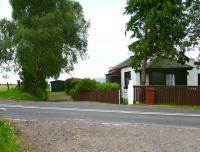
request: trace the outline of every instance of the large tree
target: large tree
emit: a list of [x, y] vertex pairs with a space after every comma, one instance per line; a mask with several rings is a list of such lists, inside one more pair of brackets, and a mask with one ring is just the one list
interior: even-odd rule
[[[16, 60], [19, 65], [20, 69], [20, 75], [23, 82], [24, 89], [29, 92], [35, 94], [39, 91], [44, 91], [46, 87], [45, 79], [51, 77], [56, 77], [63, 71], [68, 72], [73, 69], [73, 65], [77, 62], [79, 58], [83, 58], [85, 56], [87, 49], [87, 31], [90, 24], [84, 19], [83, 10], [79, 3], [71, 0], [9, 0], [13, 10], [12, 15], [12, 21], [15, 25], [15, 29], [10, 37], [13, 41], [9, 48], [15, 48], [16, 52], [15, 51]], [[3, 29], [2, 25], [0, 28]], [[3, 39], [4, 41], [7, 39]]]
[[188, 33], [186, 30], [189, 24], [187, 10], [191, 5], [191, 0], [132, 0], [128, 0], [125, 9], [125, 14], [130, 15], [130, 20], [127, 24], [126, 28], [126, 32], [132, 32], [132, 37], [136, 37], [140, 40], [133, 43], [129, 46], [129, 50], [133, 52], [132, 61], [132, 66], [137, 69], [137, 68], [141, 68], [141, 85], [145, 85], [146, 81], [146, 68], [148, 60], [157, 57], [166, 57], [177, 60], [183, 63], [187, 58], [185, 55], [185, 48], [186, 42], [186, 37]]
[[0, 63], [1, 69], [5, 70], [4, 69], [4, 68], [9, 69], [10, 69], [9, 66], [8, 66], [11, 61], [13, 61], [13, 57], [14, 57], [13, 55], [15, 50], [10, 46], [13, 46], [13, 35], [15, 28], [15, 24], [12, 22], [5, 20], [7, 19], [3, 19], [1, 20], [0, 21]]
[[191, 47], [189, 48], [193, 50], [195, 47], [195, 49], [199, 49], [199, 51], [200, 54], [200, 50], [199, 48], [200, 44], [200, 1], [198, 0], [193, 0], [192, 3], [191, 7], [188, 9], [189, 15], [190, 25], [188, 27], [188, 37]]

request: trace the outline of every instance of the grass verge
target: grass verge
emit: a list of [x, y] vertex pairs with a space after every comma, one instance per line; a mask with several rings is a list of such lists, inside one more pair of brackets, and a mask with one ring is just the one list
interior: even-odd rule
[[73, 98], [69, 96], [69, 95], [64, 92], [48, 92], [48, 96], [47, 101], [73, 101]]
[[41, 99], [38, 98], [33, 96], [28, 93], [22, 92], [20, 90], [14, 89], [9, 89], [11, 90], [0, 91], [0, 99], [9, 99], [20, 100], [24, 100], [37, 101]]
[[170, 105], [154, 105], [155, 107], [159, 107], [172, 108], [185, 109], [191, 109], [196, 110], [200, 110], [200, 106], [192, 106], [178, 105], [172, 105], [168, 104]]
[[146, 106], [151, 107], [166, 108], [170, 108], [185, 109], [200, 110], [200, 106], [198, 105], [191, 106], [181, 105], [166, 104], [157, 105], [153, 105], [139, 104], [134, 104], [135, 107], [135, 105], [138, 106]]
[[0, 117], [0, 152], [19, 152], [19, 142], [17, 140], [16, 136], [14, 135], [14, 131], [11, 127], [9, 121], [6, 120]]

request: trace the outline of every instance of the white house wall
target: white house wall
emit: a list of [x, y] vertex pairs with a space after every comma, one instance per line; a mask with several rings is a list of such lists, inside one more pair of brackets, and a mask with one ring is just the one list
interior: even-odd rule
[[150, 74], [146, 73], [146, 85], [149, 85], [149, 75]]
[[200, 68], [199, 70], [195, 64], [194, 66], [194, 60], [190, 60], [189, 65], [193, 66], [194, 68], [192, 70], [188, 70], [187, 81], [187, 85], [192, 86], [197, 86], [198, 84], [198, 74], [200, 74]]
[[140, 85], [140, 74], [136, 73], [133, 69], [134, 68], [128, 67], [124, 67], [126, 68], [122, 68], [121, 71], [121, 89], [122, 97], [126, 99], [129, 97], [127, 95], [128, 89], [124, 89], [125, 86], [124, 75], [125, 72], [129, 72], [130, 70], [131, 74], [131, 80], [133, 80], [133, 85]]
[[[133, 85], [140, 85], [140, 72], [137, 72], [136, 75], [136, 84]], [[146, 73], [146, 85], [149, 85], [149, 75], [150, 74]]]

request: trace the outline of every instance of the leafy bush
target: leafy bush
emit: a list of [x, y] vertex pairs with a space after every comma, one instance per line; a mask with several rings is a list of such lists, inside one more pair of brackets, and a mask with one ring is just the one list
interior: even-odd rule
[[83, 92], [87, 91], [96, 90], [97, 88], [97, 84], [99, 83], [94, 80], [92, 80], [88, 78], [85, 79], [81, 80], [76, 86], [76, 91], [79, 92]]
[[74, 85], [69, 91], [69, 95], [73, 97], [75, 97], [75, 94], [78, 92], [83, 92], [87, 91], [96, 90], [98, 82], [97, 82], [94, 80], [88, 79], [90, 78], [86, 78], [84, 79], [77, 81], [79, 82], [74, 83]]
[[10, 125], [10, 123], [6, 120], [5, 120], [0, 117], [0, 151], [3, 152], [19, 152], [19, 146], [16, 138], [14, 134], [14, 132]]
[[75, 86], [79, 83], [81, 79], [75, 78], [71, 78], [66, 80], [65, 79], [64, 86], [65, 84], [65, 89], [66, 93], [70, 94], [71, 91], [74, 90]]
[[106, 90], [104, 91], [111, 90], [119, 90], [120, 88], [119, 84], [115, 83], [98, 83], [97, 88], [97, 90], [103, 90], [101, 91]]
[[40, 100], [46, 100], [47, 98], [47, 92], [43, 90], [38, 88], [35, 93], [35, 96]]
[[70, 96], [75, 97], [75, 94], [79, 92], [96, 91], [94, 90], [99, 91], [115, 90], [119, 90], [120, 88], [119, 84], [115, 83], [100, 83], [94, 80], [87, 78], [85, 79], [79, 80], [75, 82], [71, 83], [70, 82], [66, 82], [67, 90], [68, 88], [67, 92]]

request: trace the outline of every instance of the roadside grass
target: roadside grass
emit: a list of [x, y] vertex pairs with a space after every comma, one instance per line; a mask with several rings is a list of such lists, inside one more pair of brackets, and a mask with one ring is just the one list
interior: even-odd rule
[[19, 152], [19, 142], [14, 134], [14, 130], [12, 129], [10, 124], [9, 121], [5, 120], [4, 118], [0, 117], [0, 152]]
[[157, 104], [153, 105], [149, 105], [138, 103], [139, 104], [134, 104], [134, 106], [146, 106], [151, 107], [166, 108], [170, 108], [185, 109], [200, 110], [200, 105], [188, 106], [184, 105], [180, 105], [166, 104], [158, 104], [160, 105]]
[[159, 107], [172, 108], [185, 109], [191, 109], [196, 110], [200, 110], [200, 106], [197, 105], [195, 106], [196, 105], [192, 106], [178, 105], [173, 105], [168, 104], [164, 105], [152, 105], [155, 107]]
[[37, 101], [41, 99], [38, 98], [33, 96], [28, 93], [22, 92], [20, 90], [14, 89], [9, 89], [11, 90], [6, 90], [0, 91], [0, 99], [9, 99], [14, 100], [12, 99], [17, 100], [24, 100]]
[[73, 101], [73, 98], [69, 96], [69, 95], [64, 92], [48, 92], [48, 96], [47, 101]]

